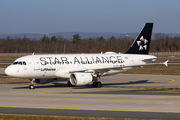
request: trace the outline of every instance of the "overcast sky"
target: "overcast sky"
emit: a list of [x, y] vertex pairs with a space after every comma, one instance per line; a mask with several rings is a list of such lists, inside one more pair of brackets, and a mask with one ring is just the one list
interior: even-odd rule
[[0, 0], [0, 34], [9, 33], [43, 33], [66, 32], [109, 32], [126, 33], [139, 32], [142, 28], [146, 22], [154, 22], [154, 27], [153, 32], [174, 33], [180, 33], [180, 0]]

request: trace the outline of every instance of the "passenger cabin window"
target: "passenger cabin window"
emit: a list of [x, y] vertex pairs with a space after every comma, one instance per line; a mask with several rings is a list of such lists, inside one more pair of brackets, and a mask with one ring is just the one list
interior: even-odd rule
[[17, 61], [12, 63], [14, 64], [12, 65], [26, 65], [26, 62], [24, 61]]

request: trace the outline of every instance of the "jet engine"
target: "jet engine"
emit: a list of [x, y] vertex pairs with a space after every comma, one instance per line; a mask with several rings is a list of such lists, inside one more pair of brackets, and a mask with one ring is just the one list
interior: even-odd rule
[[91, 73], [74, 73], [70, 75], [70, 83], [73, 85], [86, 85], [92, 82], [93, 80], [93, 75], [92, 77]]
[[50, 79], [35, 79], [35, 82], [38, 84], [44, 84], [49, 83], [57, 79], [52, 78]]

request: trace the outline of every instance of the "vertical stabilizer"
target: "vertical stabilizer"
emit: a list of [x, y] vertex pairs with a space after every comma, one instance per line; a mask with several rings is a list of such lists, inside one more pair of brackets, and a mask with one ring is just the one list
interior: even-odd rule
[[142, 30], [137, 37], [131, 47], [125, 54], [148, 54], [150, 45], [152, 31], [153, 27], [153, 23], [146, 23]]

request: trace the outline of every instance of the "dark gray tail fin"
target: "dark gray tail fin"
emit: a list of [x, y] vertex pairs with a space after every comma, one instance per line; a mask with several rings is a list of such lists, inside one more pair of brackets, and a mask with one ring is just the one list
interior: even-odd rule
[[150, 45], [152, 31], [153, 27], [153, 23], [146, 23], [142, 30], [137, 37], [131, 47], [127, 52], [124, 53], [126, 54], [148, 54]]

